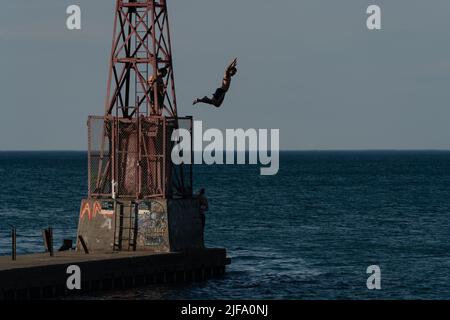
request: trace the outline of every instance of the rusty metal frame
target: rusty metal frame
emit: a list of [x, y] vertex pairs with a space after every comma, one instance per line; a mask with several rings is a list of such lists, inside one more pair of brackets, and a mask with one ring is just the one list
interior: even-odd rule
[[[107, 139], [105, 135], [105, 131], [106, 125], [103, 126], [101, 136], [99, 137], [94, 137], [92, 133], [93, 128], [92, 127], [94, 121], [101, 121], [103, 122], [110, 121], [100, 116], [89, 116], [88, 121], [88, 193], [89, 197], [100, 197], [111, 196], [107, 193], [98, 192], [99, 189], [103, 189], [102, 184], [108, 183], [106, 182], [108, 175], [111, 167], [113, 159], [112, 155], [111, 142], [108, 138], [109, 161], [111, 161], [105, 166], [103, 162], [105, 155], [105, 148], [104, 144]], [[92, 147], [95, 138], [101, 139], [100, 148], [98, 149], [99, 155], [93, 156], [94, 151]], [[96, 185], [95, 189], [91, 188], [94, 181], [92, 174], [93, 169], [92, 164], [94, 161], [98, 161], [98, 165], [95, 184]]]
[[[135, 104], [134, 110], [129, 113], [127, 109], [122, 110], [122, 117], [130, 117], [141, 114], [146, 110], [147, 115], [164, 115], [172, 117], [177, 117], [177, 108], [172, 60], [171, 42], [166, 0], [117, 0], [116, 3], [113, 39], [111, 49], [111, 56], [107, 90], [107, 97], [105, 103], [105, 114], [111, 114], [115, 106], [121, 107], [129, 107], [131, 103]], [[149, 75], [143, 75], [139, 68], [139, 64], [149, 64], [152, 68], [152, 76], [157, 77], [158, 69], [167, 68], [167, 74], [163, 79], [163, 93], [164, 101], [159, 101], [158, 86], [156, 81], [151, 88], [147, 82]], [[132, 97], [130, 90], [131, 78], [134, 74], [140, 87], [144, 93], [142, 97]], [[138, 56], [138, 52], [144, 52], [146, 57], [144, 58]], [[151, 97], [153, 91], [153, 102]]]
[[[91, 147], [93, 142], [92, 127], [88, 128], [88, 165], [89, 197], [126, 199], [167, 198], [181, 191], [186, 194], [185, 185], [192, 185], [192, 165], [191, 163], [189, 181], [185, 181], [184, 165], [174, 168], [173, 163], [169, 160], [173, 143], [168, 140], [169, 131], [177, 128], [180, 120], [189, 118], [192, 133], [192, 117], [178, 118], [172, 58], [171, 42], [166, 0], [116, 0], [114, 26], [105, 105], [105, 113], [103, 117], [89, 117], [88, 124], [92, 126], [92, 121], [104, 121], [96, 176], [97, 180], [96, 189], [92, 188], [94, 152]], [[134, 170], [134, 194], [121, 194], [121, 178], [128, 169]], [[128, 121], [132, 124], [128, 142], [121, 141], [122, 124]], [[136, 154], [130, 157], [127, 153], [131, 151], [126, 145], [136, 139]], [[144, 128], [155, 129], [156, 137], [152, 140]], [[104, 160], [107, 146], [109, 150], [109, 157], [105, 166]], [[162, 77], [158, 71], [162, 69], [168, 70], [166, 76]], [[145, 183], [151, 183], [152, 193], [144, 187]], [[174, 180], [179, 180], [179, 185], [175, 185], [176, 191], [172, 190]], [[107, 182], [111, 183], [110, 189], [101, 188]], [[158, 149], [158, 139], [162, 139], [162, 150]], [[112, 190], [109, 195], [98, 190]], [[154, 79], [152, 87], [148, 81], [149, 77]], [[126, 169], [119, 167], [125, 162]], [[129, 168], [129, 160], [134, 163]], [[152, 128], [152, 120], [156, 127]]]
[[[185, 128], [189, 130], [192, 136], [193, 124], [193, 117], [184, 117], [176, 118], [156, 116], [133, 119], [118, 117], [110, 117], [90, 116], [88, 122], [88, 187], [89, 197], [110, 198], [124, 199], [132, 197], [138, 199], [165, 198], [172, 194], [185, 193], [187, 187], [192, 188], [193, 182], [193, 164], [183, 164], [175, 167], [171, 161], [171, 154], [173, 143], [168, 143], [170, 138], [169, 133], [178, 128], [181, 120], [188, 124]], [[119, 166], [124, 164], [123, 159], [130, 159], [128, 153], [132, 152], [137, 160], [134, 184], [135, 195], [122, 192], [121, 187], [125, 178], [122, 174], [127, 170]], [[126, 123], [135, 127], [136, 145], [129, 151], [121, 145], [122, 124]], [[143, 185], [148, 181], [143, 179], [143, 168], [147, 168], [145, 173], [154, 175], [151, 169], [151, 163], [153, 163], [156, 176], [149, 177], [156, 183], [160, 191], [151, 193], [143, 192]], [[145, 127], [155, 131], [153, 154], [148, 143], [144, 136], [149, 133], [144, 131]], [[92, 131], [96, 121], [104, 123], [100, 136], [95, 137]], [[111, 193], [98, 192], [97, 190], [104, 190], [109, 182]], [[97, 172], [93, 176], [93, 161], [98, 161]], [[194, 160], [193, 140], [191, 138], [191, 160]], [[127, 134], [133, 134], [133, 129], [126, 128]], [[100, 144], [101, 148], [93, 149], [94, 143]], [[105, 126], [109, 126], [110, 133], [105, 133]], [[105, 147], [106, 143], [109, 147], [107, 155]], [[95, 179], [96, 188], [92, 188]], [[99, 155], [94, 155], [94, 152], [99, 152]], [[170, 190], [173, 186], [177, 190]], [[167, 166], [170, 160], [171, 166]], [[188, 172], [189, 176], [184, 175]]]

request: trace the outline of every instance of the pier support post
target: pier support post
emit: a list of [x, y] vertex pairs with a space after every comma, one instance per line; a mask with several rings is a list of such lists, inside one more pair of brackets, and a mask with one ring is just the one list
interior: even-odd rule
[[49, 248], [50, 256], [52, 257], [54, 256], [53, 239], [53, 228], [51, 227], [50, 226], [48, 230], [49, 232]]
[[80, 235], [79, 234], [78, 238], [83, 248], [85, 254], [89, 254], [89, 251], [87, 246], [85, 242], [83, 237]]
[[14, 226], [11, 231], [12, 239], [12, 260], [15, 261], [16, 261], [16, 257], [17, 241], [17, 236], [16, 229]]

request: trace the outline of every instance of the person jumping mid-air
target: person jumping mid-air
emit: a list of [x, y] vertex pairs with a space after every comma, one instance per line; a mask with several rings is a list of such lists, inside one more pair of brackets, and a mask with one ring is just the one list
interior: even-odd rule
[[212, 105], [218, 108], [221, 106], [224, 100], [225, 96], [228, 91], [230, 87], [232, 77], [236, 75], [237, 71], [237, 58], [235, 58], [226, 69], [224, 77], [222, 82], [222, 86], [215, 91], [211, 98], [206, 96], [200, 99], [198, 98], [194, 100], [193, 105], [195, 105], [198, 103], [203, 103]]

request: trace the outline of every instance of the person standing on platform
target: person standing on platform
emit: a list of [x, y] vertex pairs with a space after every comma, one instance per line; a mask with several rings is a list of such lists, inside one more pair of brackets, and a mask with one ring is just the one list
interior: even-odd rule
[[205, 212], [209, 210], [209, 207], [208, 200], [205, 194], [205, 190], [206, 189], [202, 188], [198, 196], [200, 209], [200, 215], [202, 223], [202, 227], [204, 231], [205, 226], [206, 218]]

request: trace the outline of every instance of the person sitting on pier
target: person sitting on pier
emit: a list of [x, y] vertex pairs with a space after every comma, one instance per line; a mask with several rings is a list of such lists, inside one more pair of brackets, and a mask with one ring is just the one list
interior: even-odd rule
[[226, 69], [224, 77], [222, 82], [222, 86], [215, 91], [211, 98], [206, 96], [200, 99], [198, 98], [194, 100], [193, 105], [195, 105], [198, 103], [210, 104], [218, 108], [221, 106], [230, 87], [232, 77], [236, 75], [237, 71], [237, 58], [235, 58]]
[[205, 194], [205, 190], [206, 189], [202, 188], [198, 196], [200, 209], [200, 215], [202, 223], [202, 227], [204, 230], [206, 219], [205, 212], [209, 210], [209, 207], [208, 200]]

